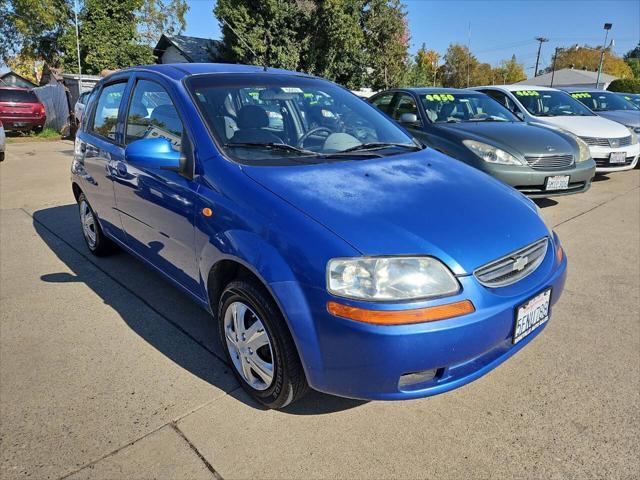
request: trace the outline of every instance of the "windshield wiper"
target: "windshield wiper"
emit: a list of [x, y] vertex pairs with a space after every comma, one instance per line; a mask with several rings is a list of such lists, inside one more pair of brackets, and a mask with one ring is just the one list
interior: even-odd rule
[[272, 142], [268, 143], [236, 142], [224, 143], [224, 147], [258, 148], [273, 150], [280, 150], [298, 153], [306, 155], [319, 156], [321, 155], [319, 153], [304, 149], [291, 145], [287, 144], [283, 144]]
[[365, 143], [345, 149], [335, 153], [343, 153], [363, 151], [363, 152], [377, 150], [385, 148], [394, 147], [399, 147], [409, 149], [413, 151], [422, 150], [422, 148], [415, 144], [384, 142], [368, 142], [370, 143]]

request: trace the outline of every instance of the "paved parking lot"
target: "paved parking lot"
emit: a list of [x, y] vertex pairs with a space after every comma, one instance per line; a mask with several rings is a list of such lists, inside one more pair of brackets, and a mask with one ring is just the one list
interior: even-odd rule
[[565, 292], [546, 330], [527, 348], [488, 375], [463, 388], [436, 397], [404, 402], [363, 402], [313, 394], [283, 412], [262, 410], [243, 394], [223, 361], [212, 319], [146, 267], [122, 252], [103, 259], [92, 258], [84, 246], [68, 180], [72, 142], [9, 144], [6, 161], [0, 165], [0, 407], [0, 478], [325, 478], [638, 478], [640, 474], [640, 170], [601, 177], [586, 194], [539, 202], [547, 222], [557, 230], [571, 263]]

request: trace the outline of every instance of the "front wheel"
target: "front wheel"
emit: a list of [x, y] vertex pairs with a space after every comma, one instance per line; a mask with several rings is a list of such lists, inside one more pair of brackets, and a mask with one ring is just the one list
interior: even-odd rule
[[268, 294], [253, 281], [239, 280], [230, 283], [225, 289], [220, 299], [218, 320], [220, 337], [228, 359], [241, 386], [257, 401], [270, 408], [283, 408], [303, 396], [308, 389], [305, 375], [288, 328], [278, 308]]
[[79, 212], [83, 236], [87, 246], [92, 253], [97, 256], [102, 256], [106, 255], [112, 251], [113, 245], [109, 239], [105, 237], [95, 215], [95, 214], [84, 194], [82, 192], [78, 198]]

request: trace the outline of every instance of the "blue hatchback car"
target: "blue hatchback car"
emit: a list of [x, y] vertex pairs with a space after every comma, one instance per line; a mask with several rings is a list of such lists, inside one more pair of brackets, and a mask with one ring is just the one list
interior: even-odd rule
[[442, 393], [478, 378], [517, 352], [542, 330], [563, 289], [567, 261], [556, 235], [546, 227], [534, 204], [518, 192], [475, 169], [424, 147], [377, 109], [331, 82], [299, 73], [241, 65], [181, 64], [139, 67], [118, 72], [100, 81], [92, 93], [76, 140], [71, 179], [86, 244], [95, 255], [104, 255], [117, 245], [151, 266], [215, 316], [229, 363], [245, 390], [268, 407], [280, 408], [301, 397], [309, 389], [360, 399], [406, 399]]

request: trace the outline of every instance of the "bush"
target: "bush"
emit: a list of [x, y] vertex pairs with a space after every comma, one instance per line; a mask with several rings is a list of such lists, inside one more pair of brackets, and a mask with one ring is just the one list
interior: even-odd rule
[[611, 82], [607, 90], [615, 92], [634, 93], [640, 93], [640, 80], [632, 79], [617, 79]]

